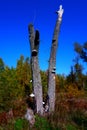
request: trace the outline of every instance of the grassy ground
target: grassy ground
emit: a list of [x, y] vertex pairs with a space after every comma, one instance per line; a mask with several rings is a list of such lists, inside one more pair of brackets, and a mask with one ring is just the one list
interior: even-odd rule
[[83, 97], [70, 97], [64, 94], [62, 94], [56, 98], [56, 107], [55, 112], [50, 115], [46, 116], [47, 117], [42, 117], [36, 114], [35, 116], [35, 120], [36, 120], [34, 125], [31, 129], [29, 122], [23, 118], [23, 116], [21, 112], [23, 112], [24, 111], [20, 111], [20, 106], [19, 109], [16, 113], [16, 114], [17, 115], [12, 118], [8, 120], [8, 122], [7, 123], [5, 119], [0, 125], [0, 130], [87, 130], [87, 98], [86, 96], [82, 98]]

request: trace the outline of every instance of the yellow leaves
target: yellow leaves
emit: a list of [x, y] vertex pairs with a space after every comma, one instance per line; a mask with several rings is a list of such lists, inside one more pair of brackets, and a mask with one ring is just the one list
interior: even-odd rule
[[68, 86], [67, 89], [67, 96], [70, 97], [81, 97], [85, 95], [85, 93], [83, 89], [79, 90], [78, 91], [78, 87], [74, 84], [72, 84]]

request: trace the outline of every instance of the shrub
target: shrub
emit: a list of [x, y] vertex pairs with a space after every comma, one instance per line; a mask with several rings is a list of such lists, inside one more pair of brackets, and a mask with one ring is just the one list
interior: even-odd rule
[[66, 126], [66, 130], [77, 130], [79, 129], [74, 126], [75, 125], [69, 124], [67, 124]]
[[82, 129], [87, 130], [87, 116], [85, 116], [81, 111], [77, 111], [75, 112], [74, 112], [72, 116], [72, 120]]
[[46, 118], [45, 117], [41, 117], [37, 115], [36, 116], [36, 121], [34, 126], [36, 129], [37, 130], [51, 130], [48, 122]]
[[29, 128], [29, 122], [28, 121], [24, 119], [19, 118], [15, 120], [14, 126], [14, 130], [25, 130]]

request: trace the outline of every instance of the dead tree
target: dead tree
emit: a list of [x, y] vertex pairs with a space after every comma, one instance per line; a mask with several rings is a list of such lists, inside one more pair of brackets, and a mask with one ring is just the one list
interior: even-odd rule
[[[43, 115], [43, 103], [42, 105], [43, 99], [42, 88], [41, 79], [39, 65], [38, 59], [39, 43], [39, 32], [38, 30], [34, 31], [34, 28], [32, 24], [30, 24], [28, 28], [29, 32], [29, 36], [31, 51], [31, 66], [32, 70], [33, 90], [35, 95], [36, 105], [36, 109], [37, 113], [41, 113], [39, 114]], [[54, 111], [55, 107], [55, 78], [56, 62], [56, 54], [58, 43], [58, 39], [60, 27], [62, 19], [62, 15], [64, 10], [63, 11], [61, 4], [60, 7], [59, 11], [57, 11], [57, 13], [59, 17], [58, 17], [54, 31], [52, 42], [51, 52], [49, 61], [48, 78], [48, 93], [47, 97], [48, 103], [49, 112], [50, 112]]]
[[48, 77], [48, 91], [49, 103], [48, 101], [49, 108], [49, 112], [51, 112], [55, 110], [55, 78], [56, 64], [56, 55], [58, 43], [58, 39], [60, 28], [61, 23], [62, 19], [62, 15], [64, 10], [62, 9], [62, 5], [60, 5], [60, 7], [59, 11], [57, 11], [58, 16], [55, 27], [52, 41], [52, 45], [51, 50], [49, 62]]
[[39, 65], [38, 57], [39, 45], [39, 40], [40, 42], [39, 37], [39, 31], [38, 30], [34, 31], [34, 28], [32, 24], [31, 23], [28, 27], [29, 32], [29, 36], [31, 51], [31, 63], [32, 75], [33, 91], [35, 96], [36, 104], [36, 112], [42, 115], [43, 113], [43, 103], [42, 105], [43, 100], [42, 89], [41, 79]]

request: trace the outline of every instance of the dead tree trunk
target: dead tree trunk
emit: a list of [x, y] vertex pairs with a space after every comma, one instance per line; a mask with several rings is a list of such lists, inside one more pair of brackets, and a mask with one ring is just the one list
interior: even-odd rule
[[48, 77], [48, 90], [49, 104], [48, 103], [49, 107], [49, 112], [51, 112], [55, 110], [55, 78], [56, 64], [56, 55], [58, 43], [58, 38], [60, 29], [60, 25], [61, 25], [63, 10], [61, 5], [59, 11], [57, 11], [57, 13], [59, 16], [56, 22], [56, 23], [53, 36], [52, 43], [51, 51], [50, 56], [49, 62]]
[[28, 28], [29, 32], [29, 37], [31, 49], [31, 62], [32, 76], [33, 90], [35, 95], [36, 105], [36, 109], [37, 113], [41, 114], [42, 116], [43, 112], [43, 106], [42, 102], [43, 102], [42, 88], [41, 79], [39, 66], [38, 59], [38, 53], [39, 49], [38, 51], [39, 45], [39, 33], [36, 29], [36, 32], [34, 32], [34, 28], [32, 24], [30, 24]]

